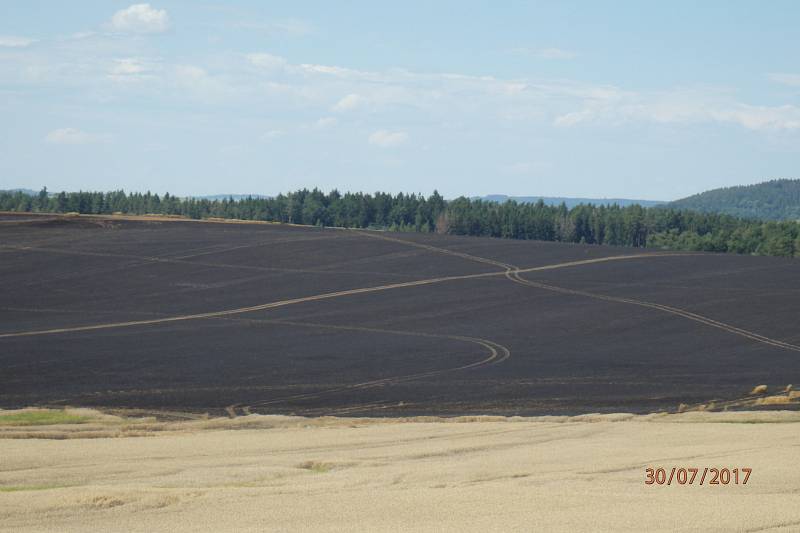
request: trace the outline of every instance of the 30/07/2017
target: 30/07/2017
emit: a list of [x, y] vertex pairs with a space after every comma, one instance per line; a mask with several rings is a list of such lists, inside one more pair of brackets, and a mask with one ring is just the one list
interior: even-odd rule
[[747, 485], [753, 468], [716, 468], [706, 467], [701, 469], [693, 467], [673, 467], [669, 470], [659, 466], [658, 468], [645, 468], [645, 485], [690, 485], [696, 484], [701, 485]]

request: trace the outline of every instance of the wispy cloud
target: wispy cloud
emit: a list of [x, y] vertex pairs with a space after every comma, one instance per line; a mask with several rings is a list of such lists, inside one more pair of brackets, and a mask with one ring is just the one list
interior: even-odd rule
[[800, 87], [800, 74], [780, 73], [773, 73], [769, 75], [769, 79], [777, 83], [794, 87]]
[[204, 68], [194, 65], [177, 65], [170, 71], [172, 86], [185, 96], [189, 96], [201, 101], [209, 103], [216, 102], [226, 103], [235, 101], [237, 96], [247, 90], [246, 86], [234, 84], [224, 76], [211, 73]]
[[[652, 91], [634, 91], [618, 86], [557, 79], [505, 78], [445, 72], [417, 72], [399, 68], [360, 70], [337, 64], [296, 63], [269, 51], [221, 54], [190, 65], [134, 53], [148, 51], [141, 41], [100, 36], [98, 46], [46, 42], [30, 50], [7, 51], [8, 59], [0, 67], [0, 83], [64, 86], [109, 98], [130, 98], [138, 92], [163, 102], [183, 102], [186, 98], [222, 106], [241, 116], [252, 116], [253, 111], [297, 116], [297, 122], [288, 128], [323, 129], [336, 123], [330, 114], [341, 115], [369, 106], [370, 115], [358, 118], [375, 132], [367, 138], [375, 146], [397, 146], [407, 141], [410, 132], [390, 132], [379, 127], [413, 116], [418, 124], [442, 124], [457, 120], [465, 124], [482, 124], [483, 129], [513, 125], [567, 128], [594, 127], [619, 127], [638, 122], [681, 125], [709, 123], [738, 127], [757, 132], [800, 133], [800, 107], [794, 104], [768, 105], [742, 100], [732, 89], [703, 86]], [[795, 74], [772, 74], [769, 79], [791, 85], [798, 81]], [[314, 123], [311, 117], [323, 117]]]
[[343, 112], [350, 111], [356, 109], [364, 99], [357, 94], [353, 94], [351, 93], [340, 99], [332, 108], [333, 111], [338, 112]]
[[408, 139], [407, 133], [400, 131], [379, 130], [374, 132], [369, 136], [368, 141], [370, 144], [384, 148], [396, 147], [405, 143]]
[[109, 78], [119, 82], [133, 82], [146, 80], [154, 78], [154, 74], [159, 68], [160, 59], [129, 58], [117, 58], [110, 67], [108, 73]]
[[622, 91], [585, 98], [582, 108], [558, 115], [552, 122], [557, 127], [571, 127], [589, 123], [619, 125], [639, 121], [667, 124], [722, 123], [734, 124], [752, 131], [791, 131], [800, 130], [800, 107], [791, 105], [771, 106], [751, 105], [736, 101], [728, 91], [708, 89], [676, 89], [678, 90], [639, 93]]
[[288, 62], [282, 57], [267, 53], [252, 53], [250, 54], [246, 54], [246, 58], [251, 65], [260, 68], [270, 70], [275, 70], [284, 68]]
[[125, 9], [117, 11], [112, 17], [109, 24], [110, 28], [118, 32], [131, 33], [158, 33], [166, 31], [169, 27], [169, 17], [167, 11], [163, 9], [156, 9], [147, 3], [141, 3], [139, 4], [134, 4]]
[[109, 139], [107, 135], [102, 135], [92, 134], [73, 128], [60, 128], [49, 132], [44, 138], [45, 142], [52, 144], [69, 145], [82, 145], [101, 142], [105, 142]]
[[788, 105], [773, 107], [739, 104], [728, 109], [715, 110], [711, 112], [713, 118], [720, 121], [736, 123], [750, 130], [775, 130], [800, 131], [800, 108]]
[[90, 38], [96, 36], [98, 32], [88, 30], [86, 31], [76, 32], [71, 34], [68, 38], [72, 40], [80, 40]]
[[5, 35], [6, 36], [0, 36], [0, 47], [18, 48], [22, 48], [30, 46], [32, 44], [37, 42], [37, 40], [25, 37]]
[[319, 130], [323, 130], [331, 128], [337, 124], [338, 120], [334, 117], [322, 117], [312, 124], [312, 129]]
[[260, 135], [260, 140], [263, 142], [271, 142], [279, 138], [284, 136], [286, 134], [281, 130], [270, 130]]

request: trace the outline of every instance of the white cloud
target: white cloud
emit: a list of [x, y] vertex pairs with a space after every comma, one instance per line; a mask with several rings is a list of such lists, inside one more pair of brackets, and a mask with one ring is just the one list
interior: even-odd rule
[[591, 120], [594, 118], [594, 114], [589, 110], [584, 110], [582, 111], [570, 112], [556, 117], [554, 120], [554, 125], [560, 127], [567, 127]]
[[266, 132], [259, 137], [262, 142], [270, 142], [283, 136], [284, 132], [280, 130], [271, 130]]
[[800, 74], [778, 73], [769, 74], [769, 78], [773, 81], [780, 84], [796, 87], [800, 87]]
[[45, 141], [52, 144], [79, 145], [101, 142], [107, 140], [107, 136], [90, 134], [74, 128], [61, 128], [49, 132], [45, 137]]
[[0, 47], [22, 48], [30, 45], [38, 41], [37, 40], [24, 37], [14, 36], [0, 36]]
[[404, 132], [394, 132], [386, 130], [379, 130], [374, 132], [369, 136], [368, 141], [370, 144], [386, 148], [391, 147], [395, 147], [403, 144], [408, 140], [408, 135]]
[[128, 33], [158, 33], [166, 31], [169, 26], [169, 18], [166, 10], [153, 9], [147, 2], [141, 4], [134, 4], [125, 9], [116, 12], [113, 16], [110, 22], [111, 28], [117, 31]]
[[357, 78], [365, 78], [370, 77], [370, 73], [342, 67], [330, 65], [308, 64], [301, 64], [292, 69], [299, 72], [309, 74], [323, 74], [343, 78], [348, 78], [352, 79]]
[[93, 37], [97, 35], [97, 33], [93, 31], [83, 31], [81, 32], [76, 32], [70, 35], [68, 39], [75, 40], [80, 40], [89, 38]]
[[190, 82], [194, 82], [204, 80], [208, 77], [207, 71], [203, 68], [192, 65], [180, 65], [176, 67], [176, 73], [180, 79]]
[[718, 110], [710, 112], [714, 119], [736, 123], [748, 129], [755, 130], [800, 130], [800, 108], [789, 105], [775, 107], [753, 106], [740, 104], [731, 109]]
[[338, 121], [335, 117], [324, 117], [319, 119], [312, 125], [312, 129], [318, 130], [322, 130], [330, 128], [336, 125]]
[[[7, 63], [0, 62], [0, 84], [32, 86], [51, 84], [84, 91], [95, 98], [122, 99], [141, 94], [168, 104], [191, 99], [223, 106], [227, 110], [251, 117], [254, 112], [267, 116], [294, 116], [298, 122], [280, 129], [322, 130], [333, 126], [349, 112], [368, 107], [372, 114], [360, 118], [366, 133], [360, 134], [376, 146], [396, 146], [408, 141], [406, 133], [377, 130], [411, 116], [431, 124], [458, 122], [465, 133], [480, 135], [482, 129], [541, 126], [570, 127], [623, 127], [635, 123], [647, 123], [680, 125], [707, 124], [767, 133], [800, 134], [800, 106], [789, 101], [786, 105], [762, 105], [757, 101], [742, 101], [738, 93], [728, 88], [696, 86], [655, 91], [632, 91], [618, 86], [563, 80], [478, 76], [441, 72], [416, 72], [397, 68], [363, 71], [332, 65], [291, 63], [288, 59], [269, 53], [221, 53], [193, 66], [170, 63], [168, 58], [135, 57], [140, 44], [98, 33], [97, 42], [46, 42], [20, 54], [10, 54]], [[776, 82], [794, 84], [797, 74], [771, 74]], [[251, 134], [256, 139], [263, 130]]]
[[268, 70], [276, 70], [284, 68], [288, 62], [282, 57], [266, 53], [253, 53], [246, 55], [246, 57], [249, 63], [253, 66]]
[[111, 70], [112, 74], [125, 75], [130, 75], [143, 73], [147, 70], [140, 61], [134, 58], [127, 58], [123, 59], [119, 59], [115, 60], [115, 66]]
[[603, 123], [615, 126], [635, 121], [669, 124], [716, 123], [734, 124], [755, 131], [789, 131], [800, 130], [800, 108], [792, 105], [772, 106], [757, 106], [745, 104], [734, 100], [729, 92], [709, 89], [679, 90], [643, 93], [625, 92], [621, 91], [603, 96], [599, 94], [583, 98], [583, 109], [558, 114], [552, 122], [557, 127], [570, 127], [585, 123]]
[[340, 99], [332, 108], [333, 111], [338, 112], [343, 112], [353, 110], [359, 106], [363, 99], [357, 94], [348, 94], [348, 95]]
[[122, 58], [116, 59], [108, 71], [109, 78], [119, 82], [138, 81], [154, 78], [153, 73], [157, 69], [156, 62], [159, 60], [149, 60], [138, 58]]
[[201, 67], [193, 65], [177, 65], [172, 72], [174, 85], [182, 92], [182, 97], [189, 95], [207, 103], [224, 102], [233, 102], [246, 88], [233, 84], [223, 75], [213, 75]]

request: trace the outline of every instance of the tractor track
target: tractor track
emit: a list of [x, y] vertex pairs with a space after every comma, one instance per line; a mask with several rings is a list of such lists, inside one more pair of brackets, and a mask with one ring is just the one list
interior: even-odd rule
[[[629, 298], [618, 297], [574, 289], [566, 288], [540, 282], [536, 282], [523, 278], [520, 274], [537, 270], [535, 269], [522, 269], [517, 266], [468, 254], [408, 241], [401, 239], [362, 232], [362, 234], [423, 248], [433, 251], [450, 255], [455, 255], [478, 262], [491, 264], [507, 269], [503, 274], [507, 279], [519, 284], [562, 294], [585, 297], [610, 302], [632, 305], [652, 309], [674, 315], [767, 345], [793, 351], [800, 352], [800, 346], [768, 337], [679, 308], [662, 304]], [[673, 255], [702, 255], [700, 254], [654, 254], [642, 254], [637, 257], [660, 257]], [[617, 256], [631, 258], [638, 256]]]
[[262, 324], [267, 323], [347, 331], [356, 331], [449, 340], [471, 343], [481, 346], [488, 351], [488, 356], [470, 363], [448, 368], [431, 370], [398, 376], [394, 376], [334, 387], [318, 391], [274, 398], [250, 403], [246, 405], [240, 404], [233, 404], [225, 409], [230, 413], [235, 413], [236, 409], [248, 410], [291, 401], [314, 399], [332, 394], [388, 386], [410, 381], [438, 376], [445, 374], [478, 368], [501, 363], [510, 357], [510, 351], [505, 346], [487, 339], [475, 337], [375, 328], [355, 326], [347, 326], [280, 320], [265, 320], [236, 318], [231, 320]]
[[[439, 277], [336, 291], [231, 309], [119, 322], [113, 322], [70, 327], [0, 333], [0, 340], [6, 338], [38, 336], [165, 324], [195, 320], [216, 319], [262, 323], [276, 323], [289, 325], [445, 339], [476, 344], [488, 351], [488, 356], [474, 362], [454, 367], [370, 380], [317, 391], [267, 399], [247, 404], [234, 404], [225, 408], [231, 416], [237, 416], [237, 408], [244, 414], [250, 414], [252, 410], [282, 403], [307, 400], [335, 394], [383, 387], [501, 363], [510, 357], [510, 351], [503, 345], [484, 338], [353, 326], [342, 326], [291, 321], [250, 319], [239, 315], [304, 303], [390, 290], [423, 286], [454, 281], [490, 278], [502, 276], [517, 284], [561, 294], [641, 307], [676, 316], [766, 345], [800, 353], [800, 346], [762, 335], [684, 309], [651, 302], [562, 287], [524, 278], [522, 274], [608, 262], [665, 257], [704, 255], [693, 253], [638, 253], [565, 262], [526, 268], [496, 260], [367, 231], [353, 231], [353, 233], [465, 259], [501, 269], [501, 271]], [[119, 257], [154, 263], [160, 262], [219, 267], [250, 268], [254, 270], [282, 270], [307, 272], [303, 270], [257, 267], [186, 261], [191, 256], [159, 258], [63, 250], [39, 249], [46, 252], [99, 256]], [[384, 402], [377, 401], [373, 403], [340, 407], [332, 412], [345, 414], [351, 412], [392, 407]], [[7, 246], [0, 248], [36, 251], [35, 247]], [[215, 253], [221, 250], [208, 250], [204, 253]]]
[[[341, 297], [403, 288], [416, 287], [447, 282], [506, 276], [509, 270], [496, 272], [440, 277], [375, 286], [350, 289], [270, 302], [251, 306], [200, 313], [181, 315], [152, 319], [86, 325], [69, 327], [11, 332], [0, 334], [0, 339], [7, 338], [57, 334], [152, 325], [221, 317], [247, 313], [283, 307], [296, 304], [324, 300]], [[657, 257], [693, 255], [692, 254], [634, 254], [572, 261], [515, 270], [520, 273], [543, 271], [597, 263]]]

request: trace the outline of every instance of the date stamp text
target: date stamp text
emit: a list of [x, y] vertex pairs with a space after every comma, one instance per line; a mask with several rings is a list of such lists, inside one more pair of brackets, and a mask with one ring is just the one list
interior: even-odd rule
[[720, 468], [706, 467], [702, 468], [688, 467], [647, 467], [645, 471], [645, 485], [720, 485], [746, 485], [751, 478], [752, 468]]

